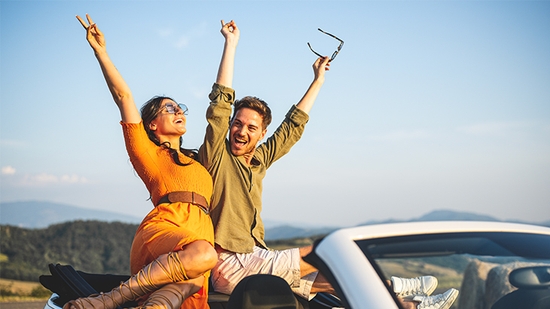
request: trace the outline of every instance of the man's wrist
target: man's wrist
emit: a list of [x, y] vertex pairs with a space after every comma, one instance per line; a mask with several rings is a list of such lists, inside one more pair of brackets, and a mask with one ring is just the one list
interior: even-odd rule
[[313, 81], [312, 84], [319, 85], [319, 86], [323, 85], [325, 81], [325, 77], [323, 76], [318, 76], [320, 77], [316, 77]]
[[228, 48], [236, 49], [238, 44], [238, 40], [228, 39], [225, 42], [225, 47]]

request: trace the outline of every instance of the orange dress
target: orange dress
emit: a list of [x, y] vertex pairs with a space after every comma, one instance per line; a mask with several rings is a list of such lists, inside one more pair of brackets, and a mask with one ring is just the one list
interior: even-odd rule
[[[210, 201], [213, 185], [212, 178], [205, 168], [198, 162], [180, 153], [179, 160], [187, 166], [177, 165], [167, 150], [154, 144], [148, 137], [142, 123], [136, 124], [121, 122], [128, 154], [135, 170], [144, 183], [150, 194], [153, 205], [157, 205], [162, 196], [175, 191], [191, 191], [200, 194]], [[177, 202], [175, 203], [158, 205], [144, 218], [137, 230], [132, 245], [130, 257], [131, 273], [134, 274], [161, 255], [169, 252], [181, 250], [183, 246], [197, 240], [205, 240], [214, 245], [214, 233], [211, 218], [198, 207], [188, 203]], [[181, 308], [209, 308], [207, 301], [209, 272], [205, 277], [205, 281], [201, 290], [185, 300]]]

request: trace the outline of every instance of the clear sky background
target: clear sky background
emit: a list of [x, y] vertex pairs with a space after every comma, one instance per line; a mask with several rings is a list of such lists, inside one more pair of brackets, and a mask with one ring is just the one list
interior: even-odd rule
[[321, 53], [331, 55], [339, 43], [317, 31], [317, 27], [337, 35], [346, 42], [328, 73], [302, 140], [269, 170], [264, 184], [264, 219], [318, 225], [353, 225], [372, 220], [415, 218], [433, 210], [445, 209], [491, 215], [497, 218], [540, 222], [550, 219], [550, 1], [10, 1], [0, 0], [0, 130], [1, 202], [40, 200], [143, 216], [152, 208], [146, 189], [131, 167], [123, 143], [119, 113], [110, 96], [93, 53], [75, 16], [89, 13], [105, 35], [110, 56], [130, 86], [139, 105], [155, 95], [168, 95], [190, 107], [185, 147], [198, 149], [203, 139], [208, 94], [215, 78], [223, 44], [219, 21], [235, 19], [241, 31], [234, 83], [237, 96], [254, 95], [268, 101], [274, 113], [272, 133], [291, 105], [297, 103], [312, 80], [315, 57], [306, 46], [308, 41]]

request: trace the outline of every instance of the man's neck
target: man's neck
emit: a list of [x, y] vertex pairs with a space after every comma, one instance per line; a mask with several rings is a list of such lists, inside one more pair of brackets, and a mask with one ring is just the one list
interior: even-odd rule
[[244, 158], [246, 163], [250, 166], [253, 158], [254, 152], [249, 153], [245, 154], [244, 153], [243, 158]]

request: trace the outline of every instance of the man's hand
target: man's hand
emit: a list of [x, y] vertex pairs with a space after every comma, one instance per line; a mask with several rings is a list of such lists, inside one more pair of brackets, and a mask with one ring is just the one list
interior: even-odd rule
[[221, 32], [225, 39], [227, 43], [237, 44], [240, 36], [240, 32], [235, 22], [232, 19], [229, 23], [225, 23], [224, 20], [221, 20], [222, 27], [220, 32]]
[[331, 70], [330, 69], [330, 57], [326, 56], [324, 57], [319, 57], [312, 66], [314, 71], [314, 76], [315, 76], [314, 80], [324, 80], [325, 71]]

